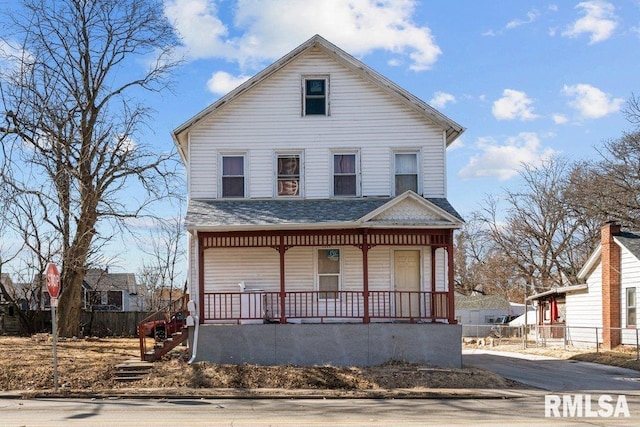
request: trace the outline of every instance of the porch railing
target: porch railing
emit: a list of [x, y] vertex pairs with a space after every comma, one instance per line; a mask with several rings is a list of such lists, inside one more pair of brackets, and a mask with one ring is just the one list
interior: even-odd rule
[[[328, 292], [310, 291], [302, 291], [286, 292], [282, 301], [280, 292], [252, 291], [250, 292], [236, 292], [204, 293], [204, 321], [219, 321], [243, 323], [263, 323], [294, 322], [305, 320], [310, 322], [341, 321], [365, 321], [365, 293], [361, 291], [332, 291]], [[439, 321], [448, 320], [448, 292], [374, 291], [368, 291], [368, 317], [373, 320]]]

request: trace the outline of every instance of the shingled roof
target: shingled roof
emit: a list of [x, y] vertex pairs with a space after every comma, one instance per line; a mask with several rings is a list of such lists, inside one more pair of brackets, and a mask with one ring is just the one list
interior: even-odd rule
[[[295, 200], [289, 199], [231, 200], [190, 200], [185, 223], [187, 229], [197, 229], [219, 227], [241, 227], [300, 226], [325, 226], [329, 225], [340, 226], [356, 225], [359, 220], [371, 212], [391, 201], [393, 197], [381, 197], [377, 198], [329, 199], [311, 199]], [[424, 198], [429, 202], [463, 222], [462, 218], [445, 198]]]

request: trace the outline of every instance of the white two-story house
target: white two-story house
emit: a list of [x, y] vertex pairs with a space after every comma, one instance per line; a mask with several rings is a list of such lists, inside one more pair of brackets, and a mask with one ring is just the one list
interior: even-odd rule
[[175, 129], [172, 136], [186, 166], [188, 182], [188, 207], [186, 222], [190, 243], [189, 290], [197, 325], [191, 336], [195, 360], [273, 364], [304, 364], [317, 363], [371, 365], [397, 359], [460, 366], [460, 327], [455, 324], [453, 289], [453, 233], [464, 221], [446, 199], [446, 149], [465, 129], [320, 36], [313, 37]]

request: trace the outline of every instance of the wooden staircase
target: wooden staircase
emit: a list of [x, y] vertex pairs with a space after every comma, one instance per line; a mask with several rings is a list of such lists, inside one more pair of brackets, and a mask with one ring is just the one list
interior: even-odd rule
[[188, 338], [188, 328], [184, 327], [182, 330], [172, 334], [164, 340], [156, 340], [152, 348], [145, 351], [140, 360], [151, 362], [159, 359], [166, 354], [179, 345], [185, 342]]
[[[166, 307], [146, 318], [138, 324], [138, 333], [140, 341], [140, 360], [144, 362], [152, 362], [158, 360], [163, 356], [188, 339], [188, 328], [183, 324], [188, 312], [187, 310], [188, 294], [179, 299], [174, 301]], [[177, 327], [173, 327], [169, 324], [175, 321], [177, 318], [182, 319], [181, 323]], [[152, 344], [147, 343], [151, 340]], [[162, 333], [158, 333], [159, 329]]]

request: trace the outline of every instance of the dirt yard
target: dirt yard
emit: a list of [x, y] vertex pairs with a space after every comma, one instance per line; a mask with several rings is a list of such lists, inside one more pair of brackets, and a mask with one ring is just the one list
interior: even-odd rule
[[[492, 388], [502, 389], [519, 388], [518, 384], [486, 371], [475, 369], [441, 369], [427, 366], [393, 363], [367, 368], [341, 368], [328, 366], [306, 367], [287, 366], [217, 365], [203, 362], [190, 365], [186, 363], [184, 349], [170, 353], [164, 360], [154, 363], [152, 373], [142, 380], [134, 382], [118, 382], [114, 380], [115, 366], [129, 359], [139, 358], [138, 340], [131, 338], [104, 338], [100, 339], [60, 340], [57, 346], [59, 379], [58, 383], [62, 390], [101, 392], [110, 390], [162, 388], [201, 389], [223, 388], [242, 389], [265, 388], [358, 391], [403, 388]], [[0, 390], [38, 391], [53, 389], [53, 368], [52, 343], [49, 335], [37, 335], [30, 338], [0, 337]]]
[[[399, 363], [389, 363], [381, 366], [364, 368], [341, 368], [328, 366], [306, 367], [287, 366], [219, 365], [202, 362], [188, 365], [183, 347], [179, 347], [161, 361], [153, 363], [152, 373], [142, 380], [131, 382], [114, 381], [115, 366], [127, 360], [139, 358], [138, 340], [133, 338], [93, 338], [77, 340], [60, 340], [57, 347], [59, 380], [58, 384], [63, 391], [100, 393], [115, 390], [134, 394], [136, 390], [157, 388], [179, 390], [196, 389], [200, 390], [221, 388], [240, 389], [272, 388], [281, 389], [333, 390], [350, 392], [398, 389], [448, 388], [516, 389], [522, 386], [490, 372], [477, 369], [443, 369], [427, 366]], [[53, 389], [53, 368], [52, 343], [49, 335], [40, 334], [29, 338], [0, 337], [0, 391], [19, 390], [29, 393]], [[640, 370], [640, 364], [634, 351], [589, 353], [545, 348], [530, 348], [525, 352], [606, 363]], [[522, 352], [521, 345], [505, 343], [488, 349]]]

